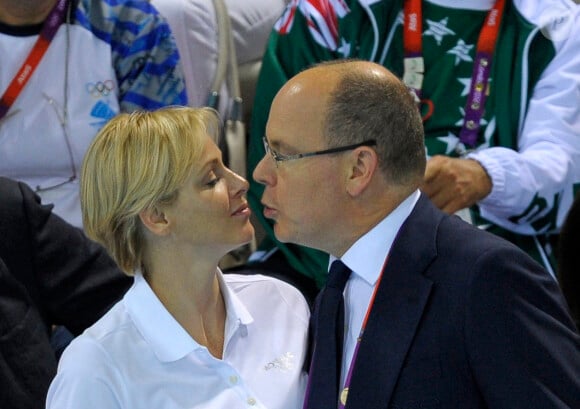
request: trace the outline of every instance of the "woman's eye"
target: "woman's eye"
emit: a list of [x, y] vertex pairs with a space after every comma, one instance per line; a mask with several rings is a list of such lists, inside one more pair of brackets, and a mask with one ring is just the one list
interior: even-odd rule
[[206, 185], [210, 187], [214, 187], [218, 183], [221, 178], [219, 177], [215, 177], [211, 179]]

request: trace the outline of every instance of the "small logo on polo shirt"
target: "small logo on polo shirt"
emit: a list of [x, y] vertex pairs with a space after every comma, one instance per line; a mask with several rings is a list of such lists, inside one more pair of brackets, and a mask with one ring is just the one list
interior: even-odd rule
[[270, 362], [265, 365], [264, 368], [267, 371], [275, 369], [279, 370], [283, 372], [286, 372], [290, 370], [294, 367], [294, 358], [295, 360], [294, 354], [290, 352], [286, 352], [286, 353]]

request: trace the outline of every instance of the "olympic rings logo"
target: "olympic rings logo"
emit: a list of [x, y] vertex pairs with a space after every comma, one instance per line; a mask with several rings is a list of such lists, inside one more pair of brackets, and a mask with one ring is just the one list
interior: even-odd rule
[[86, 88], [87, 92], [94, 98], [106, 97], [110, 95], [113, 91], [115, 87], [113, 80], [107, 80], [103, 81], [99, 81], [95, 83], [87, 83]]

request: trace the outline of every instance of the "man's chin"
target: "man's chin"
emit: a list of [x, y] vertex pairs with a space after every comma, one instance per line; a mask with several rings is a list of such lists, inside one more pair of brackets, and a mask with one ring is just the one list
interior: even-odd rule
[[293, 235], [289, 234], [288, 230], [285, 229], [280, 227], [280, 224], [276, 222], [274, 225], [274, 234], [277, 240], [282, 243], [296, 243], [295, 239], [296, 239]]

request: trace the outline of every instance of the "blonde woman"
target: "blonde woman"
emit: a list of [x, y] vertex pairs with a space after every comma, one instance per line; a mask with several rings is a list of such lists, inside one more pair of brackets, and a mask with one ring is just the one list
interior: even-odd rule
[[123, 299], [105, 316], [71, 343], [65, 352], [47, 398], [47, 408], [148, 408], [238, 408], [242, 407], [291, 409], [301, 407], [304, 393], [304, 362], [309, 314], [306, 302], [296, 289], [278, 280], [262, 276], [223, 275], [217, 264], [227, 252], [251, 240], [254, 232], [245, 196], [249, 183], [225, 167], [215, 140], [220, 125], [215, 111], [204, 108], [171, 107], [156, 111], [118, 115], [102, 128], [88, 150], [82, 167], [81, 192], [83, 220], [87, 234], [105, 246], [123, 270], [134, 277], [134, 284]]

